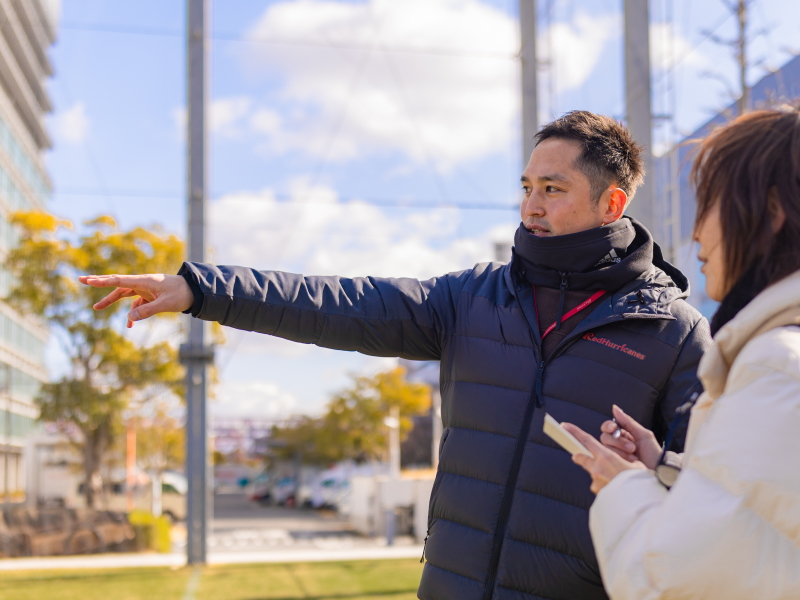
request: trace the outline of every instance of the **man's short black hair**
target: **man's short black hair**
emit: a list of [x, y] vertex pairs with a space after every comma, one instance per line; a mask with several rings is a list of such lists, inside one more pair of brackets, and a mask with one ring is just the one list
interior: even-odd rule
[[642, 182], [645, 174], [641, 146], [635, 142], [627, 128], [613, 118], [584, 111], [572, 111], [544, 126], [535, 136], [536, 145], [550, 138], [569, 140], [580, 144], [583, 149], [577, 161], [576, 167], [586, 175], [590, 183], [593, 201], [598, 203], [604, 191], [613, 183], [626, 192], [630, 201]]

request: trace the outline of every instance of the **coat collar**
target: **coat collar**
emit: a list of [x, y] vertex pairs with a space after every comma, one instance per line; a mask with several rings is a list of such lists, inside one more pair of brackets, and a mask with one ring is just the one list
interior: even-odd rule
[[703, 357], [699, 365], [698, 374], [706, 390], [711, 398], [715, 399], [723, 393], [731, 366], [746, 344], [752, 339], [769, 330], [786, 325], [800, 324], [800, 270], [792, 274], [765, 289], [740, 311], [733, 319], [720, 329], [714, 338], [712, 345]]
[[[676, 268], [663, 259], [662, 253], [658, 245], [654, 243], [653, 256], [653, 263], [649, 269], [617, 290], [611, 290], [612, 296], [596, 308], [588, 318], [593, 320], [612, 318], [650, 318], [673, 319], [670, 306], [677, 300], [687, 298], [690, 292], [688, 279]], [[505, 268], [504, 278], [507, 288], [519, 301], [524, 312], [528, 304], [532, 304], [532, 297], [529, 284], [519, 275], [518, 268], [519, 259], [512, 247], [512, 260]]]

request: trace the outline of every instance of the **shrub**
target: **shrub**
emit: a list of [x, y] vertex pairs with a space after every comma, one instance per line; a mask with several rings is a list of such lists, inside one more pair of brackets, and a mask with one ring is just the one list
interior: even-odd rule
[[162, 553], [167, 553], [171, 551], [170, 528], [170, 521], [163, 516], [155, 517], [152, 513], [136, 510], [129, 513], [128, 518], [136, 533], [135, 543], [138, 550], [150, 549]]

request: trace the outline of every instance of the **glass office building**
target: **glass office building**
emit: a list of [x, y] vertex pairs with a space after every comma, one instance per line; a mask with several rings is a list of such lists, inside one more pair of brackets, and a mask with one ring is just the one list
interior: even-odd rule
[[[700, 264], [696, 257], [697, 249], [691, 240], [696, 206], [694, 193], [689, 183], [692, 158], [692, 145], [686, 141], [705, 137], [713, 128], [725, 123], [737, 115], [734, 102], [689, 135], [669, 153], [655, 159], [656, 193], [660, 230], [654, 233], [669, 260], [684, 272], [690, 280], [692, 293], [689, 301], [709, 318], [716, 309], [716, 303], [705, 295], [704, 278], [700, 271]], [[753, 108], [760, 108], [779, 102], [794, 101], [800, 98], [800, 55], [791, 60], [782, 67], [764, 77], [751, 88], [751, 104]]]
[[[44, 82], [53, 74], [47, 51], [55, 39], [58, 2], [53, 0], [0, 0], [0, 257], [0, 297], [6, 296], [12, 283], [12, 276], [5, 267], [5, 257], [18, 241], [17, 234], [9, 223], [10, 216], [17, 211], [46, 209], [51, 185], [44, 167], [43, 154], [51, 145], [43, 118], [52, 109]], [[26, 439], [35, 427], [37, 411], [33, 401], [47, 375], [44, 363], [44, 350], [48, 335], [46, 324], [38, 319], [24, 317], [0, 300], [0, 493], [4, 499], [18, 501], [24, 499], [25, 481], [25, 455]]]

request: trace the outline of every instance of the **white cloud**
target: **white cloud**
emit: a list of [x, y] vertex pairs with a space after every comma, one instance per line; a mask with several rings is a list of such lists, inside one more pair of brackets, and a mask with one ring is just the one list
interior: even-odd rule
[[297, 408], [297, 400], [293, 395], [282, 390], [273, 383], [262, 381], [252, 382], [224, 382], [219, 385], [216, 399], [211, 405], [211, 411], [214, 416], [235, 417], [273, 418], [278, 419], [286, 418], [295, 413]]
[[651, 23], [650, 32], [651, 63], [654, 71], [666, 71], [674, 67], [679, 63], [684, 66], [702, 67], [706, 68], [710, 66], [709, 61], [691, 42], [673, 27], [672, 23], [666, 22]]
[[596, 67], [603, 55], [602, 51], [607, 43], [620, 35], [621, 14], [594, 16], [578, 10], [571, 22], [564, 21], [556, 22], [540, 34], [537, 49], [539, 57], [550, 63], [549, 70], [554, 76], [555, 92], [558, 94], [580, 88], [587, 80]]
[[[413, 277], [422, 279], [464, 269], [493, 258], [495, 241], [512, 241], [517, 219], [510, 214], [507, 223], [490, 227], [473, 235], [463, 232], [462, 212], [445, 208], [425, 210], [386, 210], [358, 201], [340, 202], [335, 190], [320, 185], [310, 188], [303, 180], [294, 182], [290, 197], [279, 201], [272, 190], [231, 194], [211, 203], [209, 221], [213, 223], [214, 262], [319, 275]], [[281, 416], [281, 410], [291, 413], [321, 410], [330, 393], [345, 384], [344, 371], [370, 373], [393, 366], [395, 359], [364, 357], [331, 359], [330, 351], [265, 335], [228, 330], [228, 344], [218, 351], [222, 382], [215, 413]], [[265, 374], [270, 372], [270, 357], [280, 357], [282, 384], [296, 393], [297, 406], [283, 398], [281, 389], [268, 387], [254, 388], [227, 382], [233, 363], [255, 361]], [[313, 382], [290, 386], [284, 380], [293, 380], [285, 370], [296, 369], [298, 378], [305, 378], [311, 373]], [[262, 372], [248, 366], [247, 373]]]
[[[339, 202], [335, 190], [319, 185], [311, 189], [300, 180], [292, 185], [291, 202], [279, 202], [271, 190], [254, 193], [246, 192], [228, 195], [213, 203], [211, 209], [216, 261], [227, 264], [242, 264], [255, 267], [298, 271], [313, 275], [372, 276], [402, 276], [426, 278], [470, 267], [477, 262], [491, 260], [497, 231], [487, 231], [480, 236], [458, 237], [461, 212], [453, 208], [436, 208], [428, 210], [395, 210], [390, 212], [361, 201]], [[511, 216], [504, 236], [511, 240], [515, 219]]]
[[[246, 96], [228, 97], [211, 100], [208, 121], [209, 129], [212, 134], [217, 134], [227, 137], [240, 137], [246, 130], [247, 126], [246, 119], [249, 115], [252, 104], [252, 99]], [[187, 125], [187, 109], [184, 105], [172, 109], [172, 116], [176, 134], [181, 139], [185, 138]]]
[[211, 104], [210, 121], [210, 128], [212, 133], [216, 133], [228, 137], [239, 137], [242, 133], [242, 120], [249, 113], [252, 101], [249, 97], [231, 97], [213, 100]]
[[185, 106], [177, 107], [172, 109], [171, 114], [175, 130], [175, 134], [178, 139], [186, 139], [187, 117], [187, 110]]
[[86, 115], [84, 102], [77, 102], [71, 107], [55, 115], [53, 122], [53, 130], [56, 136], [60, 141], [71, 144], [81, 144], [87, 139], [90, 125], [88, 116]]
[[[254, 129], [266, 135], [266, 150], [275, 153], [300, 151], [337, 160], [347, 160], [377, 151], [402, 151], [417, 163], [431, 161], [444, 168], [505, 149], [514, 136], [518, 107], [518, 67], [513, 57], [518, 48], [518, 28], [514, 18], [477, 0], [369, 0], [363, 3], [346, 3], [327, 0], [294, 0], [270, 4], [248, 35], [254, 40], [308, 40], [371, 47], [367, 50], [258, 43], [249, 44], [245, 62], [256, 73], [281, 73], [284, 81], [277, 100], [294, 108], [292, 113], [256, 112], [250, 122]], [[381, 50], [385, 48], [438, 49], [452, 54], [444, 55]]]

